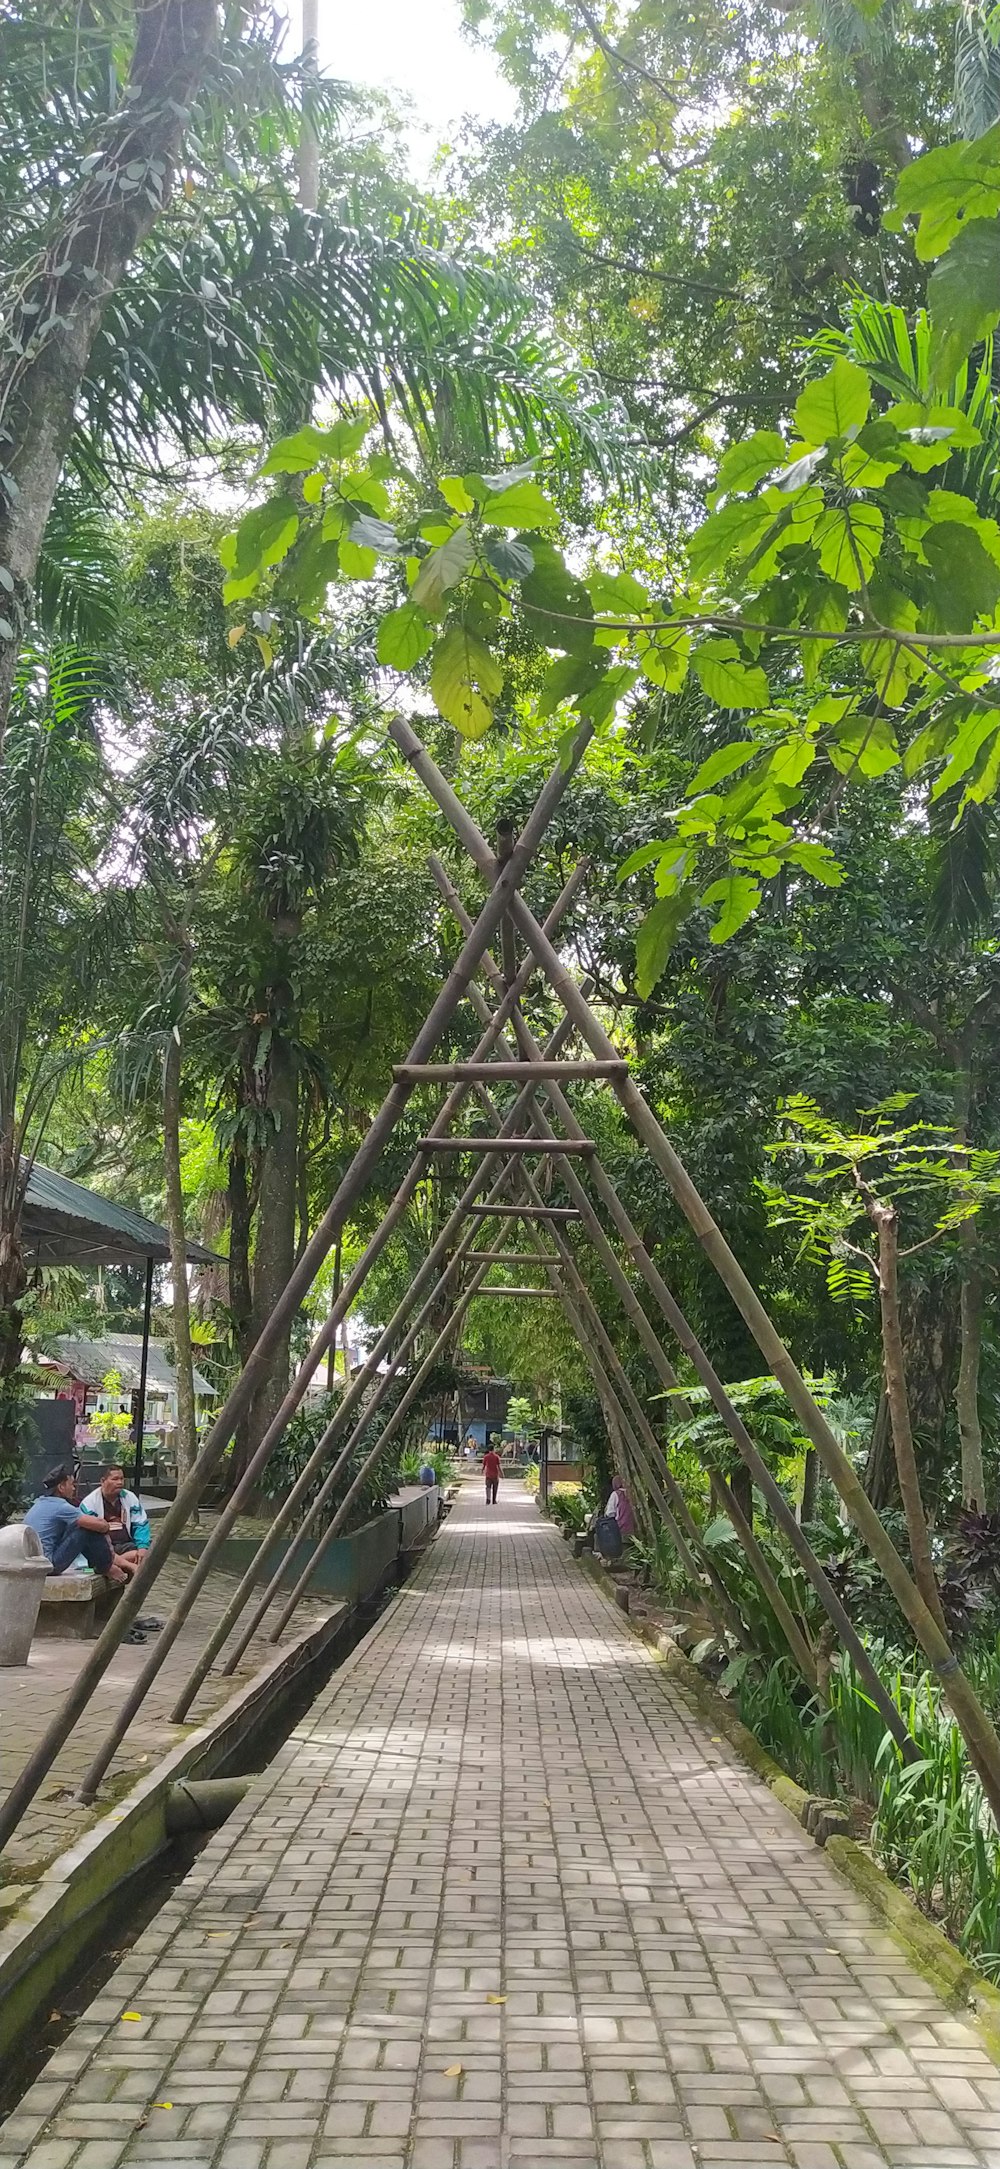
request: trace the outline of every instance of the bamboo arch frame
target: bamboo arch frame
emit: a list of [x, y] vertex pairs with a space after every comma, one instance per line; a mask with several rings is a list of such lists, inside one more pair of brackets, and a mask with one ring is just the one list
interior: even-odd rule
[[[599, 1397], [647, 1506], [652, 1500], [682, 1559], [731, 1631], [746, 1635], [691, 1518], [663, 1450], [621, 1364], [564, 1230], [580, 1226], [658, 1377], [683, 1411], [676, 1372], [630, 1276], [635, 1276], [701, 1379], [905, 1756], [914, 1746], [799, 1525], [628, 1215], [562, 1087], [590, 1077], [608, 1083], [746, 1322], [945, 1690], [1000, 1826], [1000, 1741], [772, 1322], [581, 987], [562, 962], [552, 940], [586, 869], [578, 867], [543, 927], [520, 895], [521, 883], [593, 732], [581, 723], [567, 755], [549, 775], [520, 838], [497, 858], [408, 723], [396, 720], [390, 732], [488, 885], [477, 920], [467, 919], [440, 863], [432, 860], [435, 877], [465, 936], [460, 953], [365, 1139], [300, 1260], [164, 1522], [143, 1574], [130, 1584], [67, 1696], [0, 1809], [0, 1849], [15, 1830], [81, 1715], [217, 1467], [280, 1333], [294, 1314], [368, 1182], [415, 1087], [438, 1082], [451, 1088], [392, 1203], [332, 1308], [82, 1783], [79, 1797], [91, 1800], [190, 1610], [229, 1529], [299, 1403], [327, 1348], [438, 1149], [476, 1153], [476, 1171], [377, 1346], [391, 1353], [385, 1374], [370, 1357], [345, 1396], [308, 1465], [313, 1474], [356, 1412], [358, 1418], [335, 1466], [343, 1465], [457, 1270], [472, 1265], [472, 1274], [451, 1289], [449, 1319], [415, 1373], [271, 1631], [277, 1640], [367, 1472], [389, 1445], [431, 1364], [489, 1273], [491, 1258], [469, 1255], [490, 1224], [518, 1218], [549, 1243], [540, 1258], [585, 1354]], [[713, 1487], [773, 1608], [804, 1679], [815, 1684], [815, 1657], [728, 1489]], [[472, 999], [485, 1030], [472, 1062], [432, 1063], [441, 1033], [465, 997]], [[520, 999], [537, 967], [565, 1012], [545, 1051], [538, 1048], [520, 1011]], [[260, 1558], [247, 1575], [176, 1702], [172, 1717], [183, 1716], [248, 1600]], [[491, 1128], [463, 1143], [450, 1128], [471, 1087], [484, 1106]], [[529, 1161], [552, 1165], [568, 1196], [565, 1207], [542, 1200]], [[280, 1568], [224, 1670], [231, 1671], [280, 1585]], [[284, 1503], [261, 1551], [270, 1551], [306, 1487], [302, 1479]], [[485, 1089], [491, 1081], [522, 1086], [511, 1109], [500, 1116]], [[589, 1052], [585, 1061], [559, 1059], [575, 1033]], [[500, 998], [493, 1011], [474, 982], [483, 970]], [[509, 1027], [516, 1056], [488, 1059]], [[599, 1206], [626, 1256], [624, 1265], [605, 1229]], [[502, 969], [488, 952], [500, 935]], [[517, 936], [527, 952], [517, 964]]]

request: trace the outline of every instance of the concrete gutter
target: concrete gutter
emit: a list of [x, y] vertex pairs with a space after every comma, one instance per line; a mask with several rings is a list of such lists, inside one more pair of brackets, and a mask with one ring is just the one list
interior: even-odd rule
[[833, 1866], [866, 1903], [922, 1978], [934, 1988], [948, 2009], [964, 2017], [975, 2028], [987, 2053], [1000, 2066], [1000, 1990], [981, 1976], [946, 1935], [843, 1829], [848, 1819], [840, 1803], [810, 1795], [787, 1775], [654, 1616], [639, 1622], [620, 1609], [610, 1577], [593, 1555], [582, 1555], [578, 1562], [596, 1588], [647, 1645], [669, 1678], [764, 1782], [777, 1800], [825, 1851]]
[[50, 2009], [67, 1975], [99, 1933], [105, 1913], [121, 1903], [122, 1887], [128, 1877], [147, 1867], [168, 1846], [168, 1796], [186, 1780], [207, 1780], [253, 1763], [253, 1742], [265, 1732], [293, 1683], [332, 1651], [349, 1626], [353, 1607], [344, 1603], [336, 1605], [280, 1651], [219, 1709], [172, 1749], [34, 1883], [0, 1887], [0, 2058], [9, 2055], [39, 2013]]

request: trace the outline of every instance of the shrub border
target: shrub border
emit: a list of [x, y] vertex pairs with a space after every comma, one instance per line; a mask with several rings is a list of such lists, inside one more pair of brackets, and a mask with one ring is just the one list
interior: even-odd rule
[[858, 1842], [834, 1830], [828, 1835], [822, 1814], [834, 1804], [817, 1799], [793, 1781], [667, 1632], [661, 1618], [651, 1615], [639, 1624], [621, 1611], [603, 1567], [591, 1556], [582, 1555], [579, 1562], [591, 1582], [645, 1644], [665, 1673], [725, 1737], [740, 1758], [759, 1775], [777, 1800], [827, 1853], [835, 1869], [867, 1903], [918, 1972], [937, 1992], [948, 2009], [968, 2019], [992, 2060], [1000, 2066], [1000, 1990], [986, 1980]]

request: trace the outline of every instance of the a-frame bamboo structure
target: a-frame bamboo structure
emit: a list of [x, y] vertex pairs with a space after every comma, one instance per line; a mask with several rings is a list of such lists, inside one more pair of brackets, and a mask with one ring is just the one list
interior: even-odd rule
[[[393, 1201], [338, 1296], [264, 1438], [214, 1527], [175, 1607], [82, 1782], [81, 1797], [91, 1800], [249, 1496], [377, 1259], [438, 1154], [467, 1154], [475, 1168], [396, 1311], [350, 1384], [170, 1713], [181, 1721], [218, 1656], [230, 1673], [281, 1593], [270, 1637], [279, 1638], [371, 1469], [396, 1437], [441, 1352], [452, 1344], [466, 1310], [485, 1287], [493, 1265], [508, 1256], [545, 1275], [544, 1293], [561, 1301], [591, 1374], [612, 1442], [631, 1477], [647, 1528], [663, 1525], [688, 1575], [723, 1630], [747, 1645], [746, 1629], [673, 1474], [668, 1453], [619, 1358], [615, 1337], [631, 1330], [678, 1414], [688, 1414], [663, 1330], [688, 1358], [904, 1756], [915, 1753], [903, 1723], [787, 1501], [636, 1229], [566, 1091], [576, 1083], [598, 1081], [611, 1090], [743, 1317], [934, 1670], [941, 1679], [1000, 1824], [1000, 1741], [797, 1367], [628, 1068], [553, 942], [586, 871], [578, 867], [542, 927], [521, 895], [521, 883], [592, 734], [585, 722], [545, 784], [521, 836], [494, 853], [408, 723], [396, 721], [390, 732], [486, 882], [486, 901], [471, 922], [438, 859], [430, 863], [441, 894], [464, 935], [460, 953], [383, 1104], [162, 1524], [142, 1574], [130, 1584], [59, 1711], [0, 1809], [0, 1847], [9, 1839], [80, 1717], [93, 1711], [95, 1689], [214, 1474], [274, 1346], [362, 1195], [412, 1091], [440, 1084], [445, 1098]], [[816, 1652], [788, 1605], [728, 1485], [715, 1475], [712, 1496], [730, 1521], [808, 1686], [817, 1684]], [[285, 1589], [290, 1553], [311, 1533], [373, 1417], [400, 1384], [403, 1391], [292, 1589]], [[435, 1048], [463, 998], [471, 1001], [483, 1029], [469, 1061], [434, 1062]], [[545, 1048], [538, 1047], [520, 1003], [537, 969], [564, 1012]], [[594, 1265], [610, 1285], [619, 1313], [610, 1332], [587, 1277]], [[530, 1247], [504, 1252], [504, 1232], [515, 1221], [529, 1231]], [[538, 1187], [539, 1166], [563, 1187], [564, 1202]], [[477, 1112], [475, 1130], [452, 1128], [470, 1098]], [[410, 1373], [405, 1366], [433, 1319], [431, 1343]], [[301, 1504], [319, 1475], [320, 1494], [300, 1519]], [[515, 1097], [501, 1110], [493, 1094], [513, 1087]], [[565, 1052], [576, 1036], [584, 1057]], [[264, 1554], [273, 1570], [262, 1589]], [[489, 951], [499, 936], [500, 963]]]

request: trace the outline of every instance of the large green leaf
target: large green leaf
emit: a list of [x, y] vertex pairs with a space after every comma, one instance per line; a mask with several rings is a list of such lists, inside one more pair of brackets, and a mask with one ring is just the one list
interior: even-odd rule
[[772, 524], [774, 515], [768, 505], [759, 499], [734, 498], [708, 517], [692, 535], [689, 544], [689, 562], [694, 579], [699, 580], [713, 572], [722, 570], [732, 557], [746, 555], [762, 538]]
[[977, 761], [982, 750], [1000, 731], [1000, 709], [977, 710], [968, 715], [960, 725], [948, 745], [949, 758], [945, 767], [932, 786], [931, 797], [934, 801], [944, 795], [966, 776]]
[[814, 528], [813, 540], [818, 550], [821, 569], [838, 585], [851, 591], [859, 590], [870, 578], [882, 545], [884, 526], [883, 514], [878, 506], [855, 500], [845, 506], [829, 506]]
[[466, 738], [478, 739], [489, 729], [493, 715], [492, 703], [502, 684], [503, 668], [485, 646], [461, 625], [451, 625], [433, 650], [430, 680], [431, 694], [440, 713]]
[[931, 368], [933, 382], [943, 389], [950, 385], [971, 349], [990, 334], [1000, 319], [1000, 222], [978, 218], [959, 232], [947, 253], [936, 266], [929, 280], [928, 299], [932, 317]]
[[700, 899], [702, 906], [718, 904], [719, 908], [715, 921], [709, 931], [709, 939], [716, 945], [724, 943], [744, 924], [759, 904], [762, 892], [759, 883], [748, 875], [735, 873], [717, 880], [704, 891]]
[[434, 635], [432, 627], [420, 606], [411, 600], [390, 612], [383, 618], [379, 626], [376, 643], [376, 654], [381, 664], [404, 672], [410, 670], [428, 651], [433, 643]]
[[542, 719], [552, 715], [564, 701], [575, 699], [591, 690], [604, 675], [604, 663], [598, 655], [578, 656], [568, 655], [560, 657], [550, 666], [544, 679], [538, 701], [538, 714]]
[[1000, 127], [994, 127], [976, 142], [953, 142], [940, 146], [907, 165], [898, 175], [894, 205], [884, 222], [891, 230], [902, 231], [915, 213], [919, 219], [915, 245], [917, 256], [924, 262], [940, 256], [962, 229], [963, 222], [993, 218], [1000, 209]]
[[463, 523], [437, 549], [433, 550], [423, 562], [412, 589], [412, 599], [433, 615], [440, 614], [448, 591], [460, 582], [474, 561], [475, 546], [468, 523]]
[[483, 508], [483, 517], [486, 522], [520, 530], [547, 529], [559, 525], [559, 512], [533, 478], [525, 478], [488, 499]]
[[786, 448], [783, 438], [776, 431], [758, 430], [749, 438], [728, 447], [720, 463], [713, 495], [720, 496], [748, 491], [786, 459]]
[[817, 446], [860, 429], [867, 419], [871, 397], [870, 379], [860, 366], [842, 356], [823, 377], [807, 385], [796, 403], [794, 414], [796, 428], [807, 446]]
[[679, 929], [688, 911], [692, 892], [686, 884], [672, 896], [659, 898], [639, 927], [636, 940], [636, 987], [641, 1000], [648, 999], [662, 975]]
[[770, 690], [763, 668], [746, 663], [733, 639], [719, 636], [705, 641], [694, 652], [693, 660], [695, 671], [708, 698], [725, 709], [755, 709], [767, 707], [770, 699]]
[[964, 523], [943, 522], [930, 525], [923, 539], [923, 553], [931, 572], [930, 597], [941, 628], [950, 631], [969, 631], [979, 616], [992, 614], [1000, 598], [1000, 568], [972, 527]]
[[531, 629], [543, 645], [576, 655], [588, 654], [594, 647], [591, 600], [587, 588], [568, 569], [561, 554], [551, 543], [532, 537], [530, 544], [534, 560], [533, 569], [522, 581], [521, 595]]
[[232, 549], [223, 544], [220, 554], [223, 563], [240, 578], [264, 571], [285, 556], [298, 532], [300, 515], [299, 508], [294, 499], [285, 495], [272, 498], [246, 515], [236, 531]]
[[872, 777], [886, 773], [899, 763], [899, 750], [891, 721], [886, 717], [855, 714], [833, 728], [827, 749], [832, 765], [844, 774], [858, 773]]
[[699, 768], [688, 787], [688, 795], [692, 797], [712, 789], [718, 782], [747, 765], [752, 758], [762, 750], [760, 742], [753, 740], [738, 740], [715, 750]]
[[641, 632], [634, 636], [633, 647], [640, 669], [649, 682], [658, 687], [671, 692], [679, 691], [686, 679], [691, 645], [691, 635], [687, 630], [675, 628], [661, 632]]

